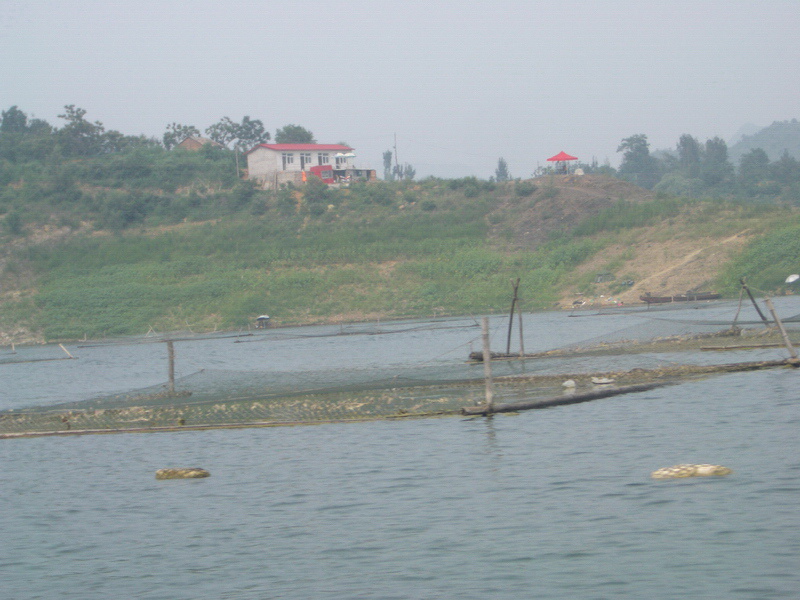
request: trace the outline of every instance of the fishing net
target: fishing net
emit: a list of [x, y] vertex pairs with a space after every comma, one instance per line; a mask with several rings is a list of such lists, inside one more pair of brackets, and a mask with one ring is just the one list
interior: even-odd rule
[[[259, 368], [247, 363], [240, 368], [199, 368], [177, 378], [150, 386], [62, 404], [0, 412], [0, 436], [58, 433], [173, 430], [187, 428], [260, 426], [458, 414], [463, 407], [479, 405], [485, 398], [484, 370], [473, 349], [481, 347], [481, 334], [476, 319], [381, 324], [198, 336], [190, 333], [170, 336], [171, 341], [229, 343], [245, 356], [242, 344], [269, 344], [270, 349], [283, 343], [301, 353], [305, 339], [314, 345], [324, 338], [340, 340], [349, 336], [367, 336], [353, 341], [363, 347], [372, 336], [398, 335], [411, 344], [416, 335], [449, 335], [455, 330], [463, 341], [427, 363], [401, 359], [396, 364], [383, 360], [369, 367], [303, 368], [302, 362], [286, 370]], [[564, 394], [564, 379], [574, 379], [578, 386], [591, 386], [593, 379], [610, 377], [619, 383], [639, 383], [667, 377], [677, 378], [712, 372], [720, 351], [728, 351], [738, 360], [749, 360], [752, 350], [783, 349], [783, 340], [778, 329], [764, 324], [755, 313], [733, 303], [718, 302], [690, 309], [669, 307], [631, 308], [616, 311], [573, 313], [574, 318], [562, 323], [557, 346], [521, 353], [498, 353], [492, 362], [495, 402], [515, 402]], [[168, 338], [147, 337], [79, 344], [76, 349], [131, 344], [163, 344]], [[50, 347], [25, 355], [25, 361], [68, 359], [66, 348]], [[800, 315], [793, 315], [784, 320], [790, 339], [800, 343]], [[494, 318], [492, 339], [504, 341], [509, 319]], [[603, 332], [587, 338], [583, 329]], [[592, 317], [590, 329], [581, 325]]]
[[[715, 302], [678, 305], [653, 306], [582, 314], [573, 312], [572, 317], [603, 317], [624, 316], [625, 325], [597, 336], [566, 344], [543, 354], [547, 355], [614, 354], [657, 352], [681, 352], [695, 350], [722, 350], [749, 347], [772, 347], [783, 346], [782, 335], [772, 319], [763, 312], [757, 313], [754, 306], [743, 306], [734, 302]], [[800, 313], [780, 319], [791, 340], [800, 342]]]

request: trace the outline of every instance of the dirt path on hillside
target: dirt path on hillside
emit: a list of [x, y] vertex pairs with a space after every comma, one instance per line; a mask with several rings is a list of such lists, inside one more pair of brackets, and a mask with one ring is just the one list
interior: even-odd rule
[[[722, 239], [706, 245], [690, 252], [683, 257], [657, 272], [641, 280], [634, 284], [626, 295], [634, 295], [638, 298], [639, 293], [643, 293], [651, 287], [657, 287], [660, 282], [670, 279], [670, 275], [679, 270], [685, 268], [691, 263], [702, 259], [701, 255], [705, 253], [708, 254], [714, 249], [737, 242], [741, 242], [743, 237], [751, 230], [746, 229], [727, 238]], [[691, 286], [684, 290], [677, 291], [674, 293], [680, 293], [688, 291], [709, 291], [696, 289], [710, 282], [702, 281], [698, 283], [696, 279], [690, 282], [686, 282]]]
[[[591, 306], [623, 303], [628, 304], [640, 303], [640, 296], [648, 292], [656, 296], [674, 295], [693, 291], [717, 291], [710, 288], [721, 269], [750, 239], [750, 229], [745, 229], [723, 239], [680, 237], [662, 240], [663, 230], [657, 226], [643, 232], [627, 244], [619, 244], [609, 247], [579, 267], [573, 275], [576, 282], [601, 273], [612, 271], [616, 278], [610, 282], [593, 284], [591, 294], [583, 295], [575, 289], [563, 295], [559, 305], [570, 309], [574, 301], [582, 301]], [[635, 282], [631, 287], [620, 290], [620, 282], [629, 279]]]

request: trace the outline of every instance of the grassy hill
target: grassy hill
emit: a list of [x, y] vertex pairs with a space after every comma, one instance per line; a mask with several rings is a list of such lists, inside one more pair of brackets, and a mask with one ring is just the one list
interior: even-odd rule
[[[210, 192], [201, 197], [196, 186], [171, 191], [187, 209], [177, 216], [169, 209], [145, 211], [124, 227], [103, 225], [112, 213], [85, 208], [84, 218], [27, 220], [21, 231], [4, 234], [0, 280], [0, 340], [10, 342], [90, 338], [173, 330], [203, 331], [247, 328], [258, 314], [268, 313], [278, 325], [506, 311], [510, 300], [510, 280], [520, 276], [523, 311], [569, 305], [576, 297], [599, 303], [611, 296], [631, 303], [644, 291], [678, 293], [703, 286], [734, 294], [739, 275], [745, 275], [756, 289], [780, 290], [786, 275], [798, 271], [800, 217], [796, 208], [712, 200], [683, 200], [661, 197], [614, 178], [596, 176], [554, 177], [499, 184], [471, 179], [361, 184], [337, 191], [315, 186], [271, 194], [238, 183]], [[594, 283], [599, 272], [613, 274], [610, 282]], [[93, 193], [83, 183], [82, 199]], [[139, 190], [139, 197], [156, 194]]]

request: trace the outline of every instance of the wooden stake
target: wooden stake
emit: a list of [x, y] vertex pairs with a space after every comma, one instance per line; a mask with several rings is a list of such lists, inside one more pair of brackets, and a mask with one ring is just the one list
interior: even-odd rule
[[517, 278], [515, 282], [512, 283], [513, 289], [513, 294], [511, 307], [510, 311], [508, 332], [506, 354], [510, 354], [511, 332], [512, 334], [513, 319], [514, 311], [517, 300], [518, 293], [518, 289], [520, 282], [520, 278]]
[[59, 344], [60, 348], [66, 353], [69, 358], [74, 359], [74, 356], [70, 354], [68, 350], [65, 348], [63, 344]]
[[764, 300], [772, 315], [774, 320], [778, 327], [784, 342], [794, 362], [798, 360], [798, 354], [792, 345], [782, 322], [779, 318], [770, 297], [766, 297]]
[[485, 411], [481, 414], [491, 415], [493, 411], [493, 384], [491, 366], [491, 357], [489, 335], [489, 322], [488, 317], [483, 317], [482, 322], [483, 358], [485, 381], [485, 390], [486, 402], [484, 407]]
[[521, 310], [517, 310], [518, 318], [519, 329], [520, 349], [520, 357], [519, 355], [520, 360], [524, 360], [525, 356], [524, 344], [523, 331], [523, 322]]
[[169, 340], [166, 342], [168, 351], [168, 375], [169, 381], [168, 386], [168, 390], [170, 394], [174, 394], [175, 390], [175, 358], [174, 345], [172, 340]]
[[741, 285], [748, 295], [757, 312], [761, 319], [764, 323], [766, 327], [770, 327], [770, 324], [768, 320], [761, 311], [756, 302], [749, 288], [746, 284], [743, 276], [740, 280]]

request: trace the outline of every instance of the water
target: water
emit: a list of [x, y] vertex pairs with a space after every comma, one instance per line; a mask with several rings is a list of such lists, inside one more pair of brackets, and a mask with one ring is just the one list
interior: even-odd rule
[[[421, 382], [446, 376], [454, 378], [482, 377], [482, 366], [464, 364], [470, 349], [481, 350], [481, 333], [477, 318], [466, 318], [421, 322], [413, 321], [358, 325], [273, 329], [237, 339], [229, 333], [214, 339], [175, 342], [177, 378], [186, 377], [205, 369], [262, 373], [264, 382], [283, 382], [306, 389], [342, 385], [351, 381], [394, 376], [415, 377]], [[66, 345], [67, 350], [79, 360], [56, 360], [48, 362], [21, 362], [63, 358], [67, 355], [56, 345], [19, 348], [13, 356], [8, 348], [0, 349], [0, 410], [53, 405], [122, 393], [163, 384], [167, 378], [167, 350], [164, 343], [119, 344], [88, 342]], [[528, 353], [639, 336], [659, 335], [699, 329], [692, 323], [712, 322], [717, 331], [729, 326], [737, 310], [735, 301], [663, 307], [608, 309], [605, 314], [576, 313], [577, 319], [561, 312], [527, 314], [524, 319], [525, 349]], [[738, 353], [705, 353], [643, 356], [598, 356], [525, 362], [524, 373], [562, 373], [658, 367], [667, 364], [730, 362], [781, 358], [774, 350]], [[507, 317], [492, 317], [491, 322], [493, 350], [506, 350]], [[800, 314], [800, 296], [774, 299], [779, 313], [786, 316]], [[520, 374], [523, 367], [515, 361], [494, 364], [496, 374]], [[744, 305], [740, 319], [760, 323], [753, 307]], [[511, 350], [518, 351], [518, 335], [515, 322]]]
[[[7, 440], [0, 442], [0, 527], [0, 598], [18, 600], [38, 598], [237, 599], [296, 598], [629, 599], [727, 598], [760, 599], [800, 597], [797, 494], [800, 490], [799, 371], [776, 370], [734, 374], [578, 405], [486, 419], [451, 418], [245, 430]], [[151, 366], [139, 347], [130, 348], [127, 362], [120, 347], [92, 357], [95, 372], [128, 369], [127, 383], [163, 378], [161, 357]], [[391, 349], [403, 335], [328, 339], [353, 350], [372, 343], [361, 355], [375, 362], [420, 360], [419, 347], [403, 356]], [[652, 481], [650, 471], [681, 462], [711, 462], [733, 468], [731, 477]], [[57, 388], [47, 373], [53, 367], [78, 369], [81, 360], [27, 364], [45, 387], [27, 394], [18, 383], [10, 402], [55, 403], [42, 389]], [[577, 341], [614, 328], [606, 318], [571, 319], [554, 315], [546, 317]], [[208, 480], [156, 481], [155, 470], [168, 466], [202, 466], [213, 474]], [[422, 357], [427, 361], [476, 334], [472, 330], [441, 330]], [[109, 383], [86, 379], [83, 393], [94, 393]], [[67, 393], [80, 396], [79, 382], [64, 375]], [[308, 361], [322, 368], [346, 358], [340, 357]], [[225, 351], [213, 348], [218, 360], [229, 366]], [[2, 376], [23, 365], [0, 366]], [[287, 356], [274, 368], [291, 369]]]

